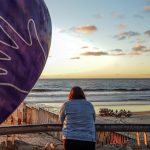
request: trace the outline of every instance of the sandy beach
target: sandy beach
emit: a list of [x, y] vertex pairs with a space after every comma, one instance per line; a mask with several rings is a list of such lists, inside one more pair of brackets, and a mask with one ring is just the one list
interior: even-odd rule
[[116, 117], [102, 117], [98, 115], [97, 114], [96, 123], [101, 123], [99, 124], [104, 123], [108, 124], [111, 123], [120, 123], [124, 124], [128, 123], [137, 124], [150, 124], [150, 111], [147, 111], [143, 112], [135, 112], [131, 113], [134, 114], [130, 117], [114, 118]]
[[[124, 124], [150, 124], [150, 111], [146, 111], [144, 112], [134, 112], [131, 117], [116, 118], [114, 117], [102, 117], [98, 115], [97, 116], [96, 123], [101, 124], [108, 124], [112, 123], [117, 124], [115, 123]], [[99, 149], [102, 150], [110, 150], [108, 149], [115, 150], [131, 150], [138, 149], [145, 150], [150, 149], [150, 133], [147, 133], [148, 142], [148, 146], [145, 146], [144, 143], [143, 137], [143, 133], [140, 133], [140, 146], [137, 146], [136, 135], [136, 133], [134, 132], [130, 133], [124, 132], [120, 134], [122, 134], [136, 140], [134, 142], [132, 141], [127, 141], [129, 142], [122, 145], [114, 144], [111, 145], [111, 144], [103, 146], [103, 148], [99, 148], [97, 144], [97, 150]]]
[[[9, 136], [9, 140], [11, 141], [8, 142], [8, 146], [10, 149], [21, 150], [39, 150], [46, 149], [46, 144], [49, 143], [53, 146], [57, 145], [57, 148], [59, 144], [59, 147], [62, 146], [62, 143], [58, 140], [54, 138], [50, 135], [46, 133], [36, 133], [34, 134], [16, 134], [15, 137], [15, 142], [14, 146], [12, 145], [11, 140], [11, 136]], [[0, 148], [0, 150], [1, 150], [5, 149], [5, 144], [6, 136], [0, 136], [1, 143]], [[62, 147], [61, 148], [62, 150]]]

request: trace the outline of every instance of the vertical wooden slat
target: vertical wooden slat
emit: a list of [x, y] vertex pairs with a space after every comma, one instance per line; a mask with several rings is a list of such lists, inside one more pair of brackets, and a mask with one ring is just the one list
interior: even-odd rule
[[14, 146], [15, 142], [15, 134], [13, 134], [12, 137], [12, 143]]
[[8, 135], [6, 135], [5, 145], [7, 148], [8, 144]]
[[137, 144], [139, 147], [140, 145], [140, 137], [139, 132], [136, 132]]
[[148, 133], [144, 132], [144, 143], [147, 147], [147, 140], [148, 142], [147, 134]]

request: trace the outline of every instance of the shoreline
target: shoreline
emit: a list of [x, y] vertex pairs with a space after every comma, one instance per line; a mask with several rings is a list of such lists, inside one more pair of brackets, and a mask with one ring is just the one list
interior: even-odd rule
[[[96, 114], [99, 114], [99, 110], [102, 109], [112, 109], [114, 111], [119, 110], [117, 111], [122, 110], [131, 111], [131, 112], [136, 114], [137, 113], [146, 113], [144, 112], [150, 113], [149, 108], [150, 108], [150, 104], [140, 105], [118, 105], [120, 106], [116, 105], [102, 105], [98, 102], [94, 103], [92, 102], [93, 105], [95, 110]], [[42, 108], [51, 112], [53, 112], [57, 114], [59, 113], [60, 108], [63, 103], [64, 102], [59, 103], [61, 102], [58, 103], [57, 102], [53, 103], [39, 103], [41, 104], [37, 103], [39, 104], [31, 103], [26, 103], [30, 106], [32, 106], [36, 105], [38, 107]], [[99, 103], [99, 105], [96, 104]]]

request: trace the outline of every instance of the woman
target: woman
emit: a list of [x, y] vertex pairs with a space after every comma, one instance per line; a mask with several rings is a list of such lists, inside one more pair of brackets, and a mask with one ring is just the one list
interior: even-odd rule
[[86, 100], [83, 90], [79, 87], [73, 87], [71, 90], [69, 95], [68, 98], [69, 101], [65, 102], [62, 106], [60, 110], [60, 115], [59, 115], [61, 123], [63, 124], [62, 135], [63, 133], [63, 139], [64, 149], [67, 150], [95, 150], [96, 133], [95, 132], [95, 112], [93, 107], [91, 103]]

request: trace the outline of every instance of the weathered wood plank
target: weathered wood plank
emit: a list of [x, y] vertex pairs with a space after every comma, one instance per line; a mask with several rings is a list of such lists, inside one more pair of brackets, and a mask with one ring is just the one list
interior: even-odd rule
[[[31, 133], [42, 132], [46, 132], [61, 131], [62, 129], [62, 125], [60, 124], [42, 124], [38, 125], [29, 125], [13, 126], [1, 126], [0, 129], [0, 135], [17, 134]], [[101, 131], [118, 132], [150, 132], [150, 124], [96, 124], [96, 131]]]

